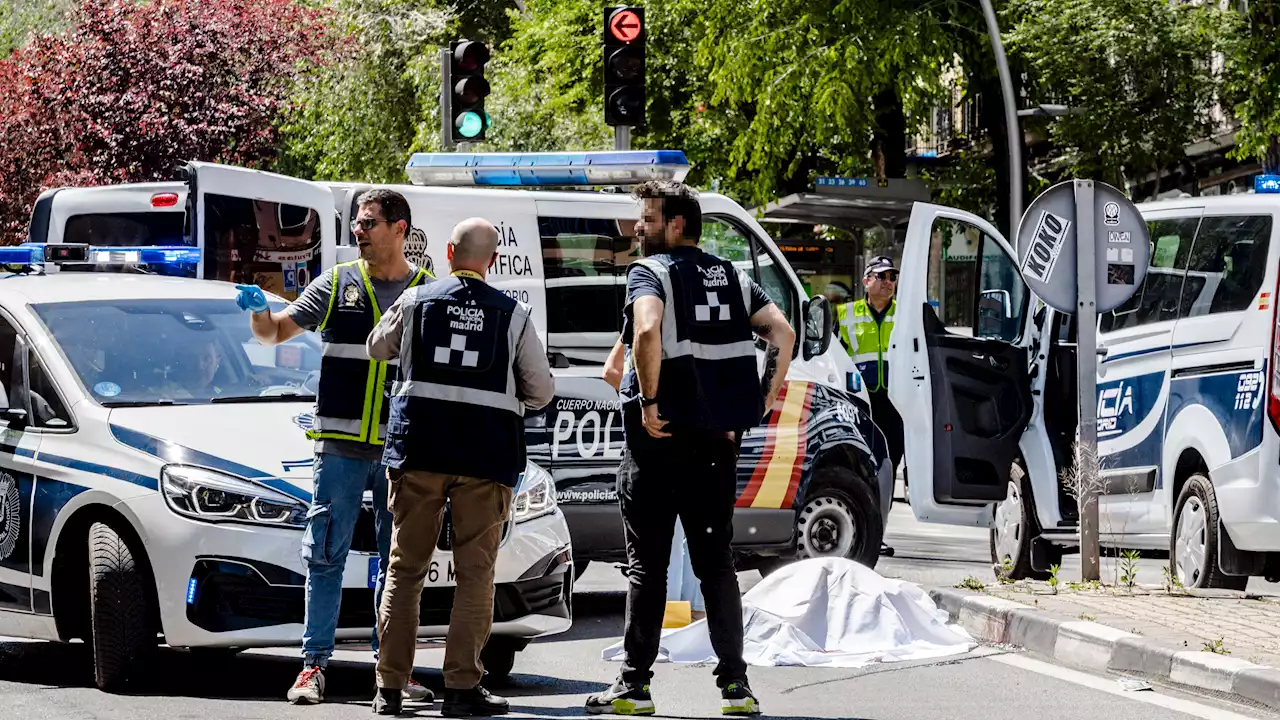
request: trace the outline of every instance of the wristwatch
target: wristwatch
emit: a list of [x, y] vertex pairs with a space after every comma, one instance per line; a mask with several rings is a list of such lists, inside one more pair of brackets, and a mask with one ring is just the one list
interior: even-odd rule
[[647, 407], [652, 405], [656, 405], [658, 401], [658, 397], [648, 398], [641, 395], [640, 400], [641, 407]]

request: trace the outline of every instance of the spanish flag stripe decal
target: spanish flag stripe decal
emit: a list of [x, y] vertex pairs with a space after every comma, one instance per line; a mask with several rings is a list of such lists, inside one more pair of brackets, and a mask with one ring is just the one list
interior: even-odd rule
[[807, 421], [810, 415], [811, 405], [814, 392], [814, 384], [808, 383], [805, 399], [798, 426], [798, 448], [795, 461], [793, 463], [787, 491], [780, 508], [791, 508], [795, 501], [800, 482], [803, 465], [807, 452]]
[[775, 402], [775, 409], [771, 412], [766, 432], [765, 440], [760, 459], [756, 464], [751, 479], [736, 503], [736, 507], [752, 507], [755, 499], [765, 478], [767, 469], [774, 451], [776, 434], [774, 430], [778, 424], [781, 414], [781, 409], [785, 404], [792, 383], [784, 382], [779, 394], [779, 398]]
[[783, 508], [794, 474], [798, 473], [798, 464], [802, 459], [803, 442], [801, 430], [802, 423], [805, 419], [811, 389], [809, 383], [788, 383], [788, 392], [781, 405], [776, 423], [771, 424], [769, 438], [772, 442], [766, 441], [766, 447], [772, 445], [764, 471], [762, 481], [751, 503], [750, 507], [772, 509]]

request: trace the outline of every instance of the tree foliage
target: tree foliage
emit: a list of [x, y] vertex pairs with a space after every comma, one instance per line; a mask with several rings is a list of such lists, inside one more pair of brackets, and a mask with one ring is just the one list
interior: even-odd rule
[[1245, 25], [1239, 32], [1239, 41], [1233, 45], [1227, 56], [1228, 98], [1240, 123], [1232, 156], [1241, 159], [1263, 159], [1271, 172], [1280, 171], [1280, 100], [1280, 3], [1275, 0], [1250, 0]]
[[1224, 49], [1235, 16], [1209, 3], [1199, 4], [1150, 0], [1016, 0], [1012, 10], [1017, 20], [1008, 36], [1011, 50], [1029, 62], [1032, 78], [1030, 90], [1035, 102], [1066, 104], [1075, 111], [1052, 122], [1053, 139], [1075, 173], [1122, 185], [1125, 178], [1155, 173], [1185, 158], [1184, 147], [1213, 133], [1212, 110], [1222, 78], [1213, 63], [1213, 54]]
[[12, 51], [25, 44], [31, 33], [43, 34], [58, 30], [65, 24], [68, 12], [71, 8], [71, 0], [8, 0], [0, 3], [0, 59], [7, 57]]
[[279, 140], [277, 126], [295, 75], [319, 63], [336, 46], [324, 13], [284, 0], [86, 0], [67, 32], [40, 37], [0, 62], [0, 231], [11, 240], [25, 228], [31, 202], [43, 188], [61, 183], [90, 184], [146, 181], [172, 177], [175, 167], [185, 160], [204, 160], [256, 167], [274, 156]]

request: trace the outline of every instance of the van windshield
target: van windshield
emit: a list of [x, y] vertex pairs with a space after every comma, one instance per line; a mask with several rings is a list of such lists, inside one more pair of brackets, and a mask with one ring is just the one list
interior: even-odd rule
[[[318, 384], [321, 349], [318, 340], [308, 332], [274, 349], [262, 346], [253, 336], [246, 316], [233, 300], [167, 298], [161, 299], [66, 302], [35, 304], [31, 307], [47, 328], [89, 396], [104, 407], [307, 400], [314, 399]], [[277, 303], [271, 309], [282, 312], [284, 305]]]

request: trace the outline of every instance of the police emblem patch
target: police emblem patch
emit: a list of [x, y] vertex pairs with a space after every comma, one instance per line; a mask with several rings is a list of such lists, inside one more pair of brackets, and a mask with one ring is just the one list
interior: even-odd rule
[[303, 413], [293, 417], [292, 420], [297, 426], [304, 430], [311, 430], [314, 425], [314, 415], [310, 413]]
[[363, 306], [360, 290], [354, 283], [345, 285], [342, 292], [342, 307], [358, 308]]
[[0, 473], [0, 561], [9, 558], [16, 548], [20, 530], [20, 499], [17, 482], [9, 473]]

